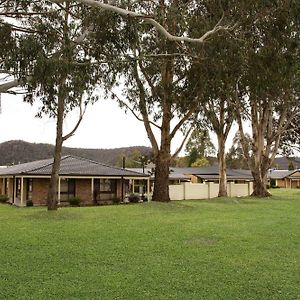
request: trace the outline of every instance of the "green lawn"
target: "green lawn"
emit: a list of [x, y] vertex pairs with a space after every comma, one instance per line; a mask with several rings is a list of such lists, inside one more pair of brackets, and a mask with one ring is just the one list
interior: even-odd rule
[[0, 264], [0, 299], [230, 299], [300, 299], [300, 190], [279, 190], [271, 191], [275, 194], [271, 199], [237, 198], [206, 201], [186, 201], [167, 203], [144, 203], [144, 204], [61, 209], [57, 212], [47, 212], [45, 207], [39, 208], [18, 208], [0, 204], [0, 243], [1, 247]]

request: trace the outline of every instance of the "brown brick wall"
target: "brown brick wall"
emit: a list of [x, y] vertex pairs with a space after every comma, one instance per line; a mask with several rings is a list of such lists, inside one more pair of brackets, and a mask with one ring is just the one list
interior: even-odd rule
[[276, 181], [276, 185], [281, 188], [285, 188], [290, 186], [286, 185], [286, 183], [285, 179], [277, 179]]
[[34, 178], [33, 181], [32, 200], [35, 206], [36, 205], [43, 205], [47, 203], [47, 196], [50, 180], [45, 178]]
[[91, 203], [92, 203], [92, 198], [91, 183], [91, 179], [76, 179], [75, 186], [75, 195], [81, 199], [82, 203], [86, 204]]
[[292, 183], [292, 188], [300, 188], [300, 180], [293, 180]]

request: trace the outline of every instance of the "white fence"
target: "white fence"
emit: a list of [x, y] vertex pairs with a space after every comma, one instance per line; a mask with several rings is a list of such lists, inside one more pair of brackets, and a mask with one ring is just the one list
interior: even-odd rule
[[[170, 200], [179, 200], [202, 199], [209, 199], [213, 198], [218, 197], [219, 188], [219, 184], [214, 183], [210, 182], [204, 183], [192, 183], [188, 182], [178, 185], [169, 185]], [[228, 197], [236, 197], [249, 196], [253, 191], [253, 182], [248, 182], [244, 184], [236, 184], [231, 182], [227, 184], [227, 189]]]

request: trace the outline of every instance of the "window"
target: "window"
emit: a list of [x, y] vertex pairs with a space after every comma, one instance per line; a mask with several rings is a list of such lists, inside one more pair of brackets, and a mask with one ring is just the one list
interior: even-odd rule
[[117, 190], [117, 180], [113, 179], [95, 179], [94, 182], [94, 198], [96, 201], [103, 200], [108, 200], [112, 199], [116, 196]]
[[115, 180], [107, 179], [100, 179], [100, 193], [115, 193], [116, 191], [116, 182]]
[[135, 180], [134, 183], [134, 190], [133, 192], [135, 193], [142, 194], [146, 193], [146, 184], [145, 180]]
[[16, 198], [20, 199], [21, 197], [21, 178], [17, 178], [16, 181]]
[[70, 197], [74, 197], [75, 195], [75, 179], [61, 179], [60, 184], [60, 200], [63, 201], [68, 201]]
[[27, 182], [26, 187], [27, 187], [26, 194], [26, 199], [30, 201], [32, 201], [32, 195], [33, 185], [33, 181], [30, 177], [28, 180], [27, 178]]

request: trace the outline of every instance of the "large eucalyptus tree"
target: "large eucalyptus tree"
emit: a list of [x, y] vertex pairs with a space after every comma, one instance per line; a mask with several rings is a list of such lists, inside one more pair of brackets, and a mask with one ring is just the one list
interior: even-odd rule
[[[299, 99], [300, 25], [300, 1], [292, 1], [278, 0], [273, 2], [259, 1], [252, 3], [243, 3], [247, 9], [241, 15], [243, 36], [242, 37], [243, 43], [240, 54], [243, 58], [242, 73], [236, 84], [235, 113], [239, 128], [243, 150], [254, 179], [254, 190], [253, 195], [262, 197], [270, 195], [266, 188], [267, 172], [275, 159], [282, 136], [299, 113]], [[251, 156], [249, 152], [244, 119], [251, 123]]]
[[[135, 15], [128, 14], [125, 18], [121, 18], [114, 14], [109, 19], [105, 19], [107, 25], [114, 17], [116, 24], [108, 31], [115, 36], [114, 46], [109, 45], [112, 57], [111, 61], [108, 65], [119, 77], [109, 77], [107, 89], [109, 94], [118, 100], [121, 106], [132, 112], [135, 117], [143, 122], [148, 137], [152, 146], [155, 162], [155, 179], [153, 195], [153, 200], [162, 201], [169, 201], [168, 179], [170, 162], [181, 150], [193, 127], [193, 123], [198, 112], [199, 104], [197, 100], [197, 94], [187, 83], [187, 75], [191, 65], [191, 55], [189, 45], [182, 42], [192, 42], [204, 47], [204, 42], [212, 35], [222, 29], [229, 29], [220, 25], [221, 11], [219, 14], [219, 18], [213, 26], [204, 29], [197, 35], [202, 37], [193, 39], [186, 37], [192, 16], [196, 14], [200, 18], [205, 17], [205, 10], [201, 11], [204, 5], [203, 1], [172, 1], [152, 1], [134, 2], [127, 1], [122, 7], [127, 11], [134, 11]], [[90, 22], [94, 22], [94, 49], [101, 49], [106, 47], [102, 42], [103, 33], [101, 29], [103, 24], [103, 15], [99, 18], [99, 11], [89, 12]], [[183, 127], [185, 130], [182, 142], [175, 153], [171, 153], [171, 144], [175, 136]], [[114, 86], [122, 87], [123, 94], [118, 93]], [[136, 23], [134, 19], [140, 16], [144, 22]], [[118, 56], [114, 55], [117, 48]], [[155, 25], [151, 20], [155, 19]], [[155, 27], [150, 27], [149, 23]]]
[[[235, 82], [239, 78], [241, 59], [237, 54], [239, 50], [238, 30], [234, 30], [225, 34], [216, 34], [206, 43], [205, 47], [193, 47], [193, 51], [199, 56], [192, 59], [192, 65], [189, 71], [188, 80], [191, 89], [196, 89], [199, 103], [199, 116], [209, 129], [216, 134], [218, 147], [217, 152], [219, 171], [219, 196], [227, 196], [226, 156], [225, 149], [226, 142], [234, 121], [234, 105], [233, 101], [235, 88]], [[227, 1], [206, 1], [205, 9], [210, 18], [198, 18], [195, 16], [192, 20], [190, 30], [193, 33], [198, 32], [200, 28], [208, 28], [217, 20], [218, 16], [215, 12], [219, 10], [223, 17], [229, 18], [235, 25], [236, 29], [239, 28], [235, 13], [236, 9], [235, 5], [226, 4]]]

